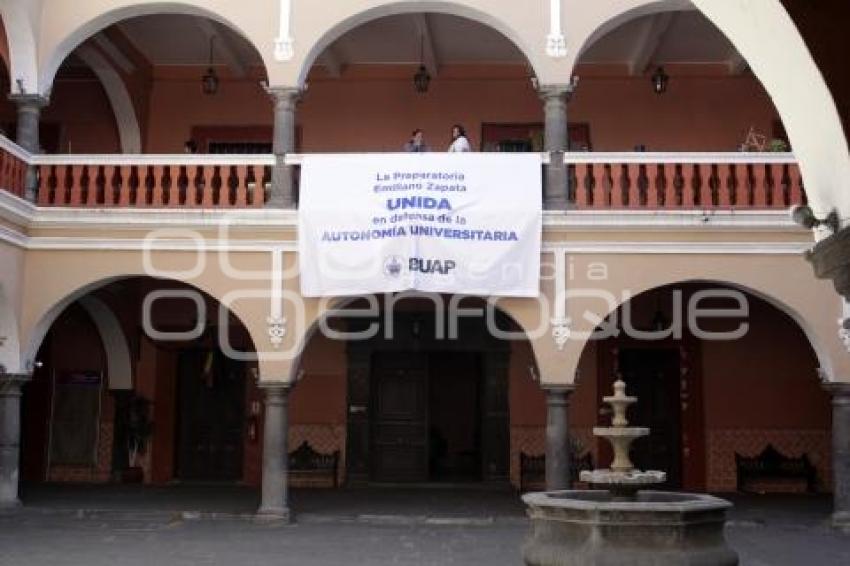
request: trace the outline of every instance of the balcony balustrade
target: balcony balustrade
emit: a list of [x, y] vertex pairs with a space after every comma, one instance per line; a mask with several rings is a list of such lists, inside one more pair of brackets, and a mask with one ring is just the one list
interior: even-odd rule
[[[27, 167], [34, 167], [38, 171], [37, 205], [44, 207], [236, 208], [262, 208], [267, 201], [275, 158], [271, 155], [32, 155], [4, 138], [0, 138], [0, 188], [20, 197], [24, 196]], [[806, 201], [799, 168], [792, 154], [745, 153], [567, 153], [563, 155], [567, 209], [575, 210], [683, 210], [784, 209]], [[285, 158], [297, 185], [302, 155], [292, 154]], [[544, 164], [550, 157], [544, 154]]]
[[0, 188], [23, 199], [26, 185], [26, 174], [28, 167], [29, 154], [18, 146], [4, 137], [0, 135]]
[[666, 154], [644, 153], [627, 154], [615, 153], [566, 154], [568, 189], [568, 202], [575, 209], [642, 209], [646, 210], [695, 209], [781, 209], [806, 202], [799, 168], [792, 154], [739, 153], [678, 153]]

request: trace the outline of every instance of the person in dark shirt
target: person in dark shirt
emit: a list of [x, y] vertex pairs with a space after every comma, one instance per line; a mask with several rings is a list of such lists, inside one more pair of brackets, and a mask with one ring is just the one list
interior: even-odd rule
[[412, 132], [411, 137], [404, 147], [404, 152], [425, 152], [429, 151], [427, 146], [424, 141], [424, 135], [422, 129], [416, 129]]

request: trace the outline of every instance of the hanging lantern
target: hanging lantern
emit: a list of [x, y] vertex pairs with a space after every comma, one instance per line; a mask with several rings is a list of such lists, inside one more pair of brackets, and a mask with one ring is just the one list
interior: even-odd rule
[[213, 35], [210, 39], [209, 66], [206, 72], [202, 77], [202, 90], [205, 95], [215, 95], [218, 91], [220, 81], [213, 66], [214, 42], [215, 37]]
[[666, 73], [663, 67], [659, 66], [654, 73], [651, 78], [652, 83], [654, 92], [659, 95], [664, 94], [667, 90], [668, 84], [670, 77]]

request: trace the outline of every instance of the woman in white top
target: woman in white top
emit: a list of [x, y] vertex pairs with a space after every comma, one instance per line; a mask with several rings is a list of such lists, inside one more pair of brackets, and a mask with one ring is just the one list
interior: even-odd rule
[[448, 149], [448, 152], [471, 152], [471, 147], [463, 126], [457, 124], [452, 127], [452, 141]]

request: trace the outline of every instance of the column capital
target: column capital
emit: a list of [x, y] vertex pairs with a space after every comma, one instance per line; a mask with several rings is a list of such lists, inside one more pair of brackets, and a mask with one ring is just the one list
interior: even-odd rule
[[0, 373], [0, 396], [11, 396], [20, 395], [22, 387], [32, 379], [32, 374], [20, 374]]
[[304, 89], [299, 87], [279, 86], [265, 86], [266, 91], [276, 104], [286, 104], [294, 106], [301, 100], [304, 94]]
[[49, 96], [37, 94], [17, 93], [18, 94], [13, 93], [8, 96], [8, 99], [20, 107], [27, 107], [34, 108], [39, 110], [49, 105], [50, 101]]
[[287, 382], [277, 381], [258, 381], [257, 384], [258, 389], [264, 390], [268, 394], [286, 394], [291, 388], [291, 384]]
[[567, 103], [570, 100], [577, 86], [577, 81], [567, 84], [544, 84], [538, 85], [537, 90], [539, 96], [542, 100], [547, 102], [554, 101]]
[[541, 385], [546, 395], [547, 404], [555, 404], [568, 403], [570, 397], [575, 391], [575, 385]]
[[850, 405], [850, 382], [828, 382], [823, 384], [823, 389], [832, 396], [834, 403], [839, 402]]

